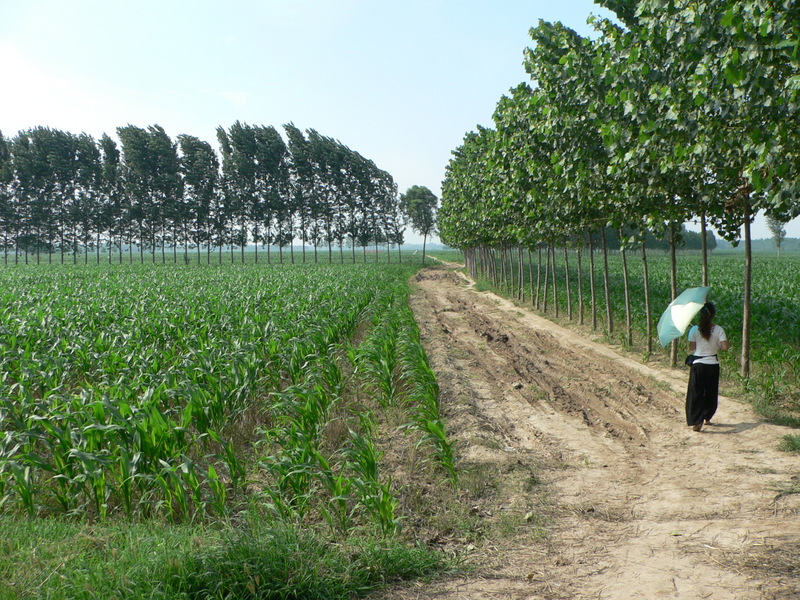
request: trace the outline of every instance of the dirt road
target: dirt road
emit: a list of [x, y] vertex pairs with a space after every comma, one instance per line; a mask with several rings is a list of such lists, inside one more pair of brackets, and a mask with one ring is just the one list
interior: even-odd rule
[[[431, 363], [438, 374], [444, 415], [462, 465], [473, 472], [492, 473], [493, 486], [473, 509], [489, 517], [508, 516], [508, 541], [477, 542], [464, 550], [475, 569], [470, 576], [396, 592], [398, 598], [609, 599], [729, 599], [800, 598], [800, 495], [781, 492], [799, 484], [800, 458], [776, 450], [777, 441], [790, 430], [761, 422], [747, 406], [722, 396], [714, 425], [697, 434], [685, 426], [683, 411], [687, 369], [658, 369], [633, 360], [487, 292], [477, 292], [463, 274], [441, 267], [419, 272], [411, 301]], [[525, 528], [545, 535], [517, 535]]]

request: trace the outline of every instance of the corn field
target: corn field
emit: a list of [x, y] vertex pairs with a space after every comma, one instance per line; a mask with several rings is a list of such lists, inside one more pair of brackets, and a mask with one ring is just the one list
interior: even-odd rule
[[322, 517], [336, 533], [369, 523], [387, 535], [400, 530], [397, 491], [382, 469], [375, 412], [391, 406], [407, 415], [407, 429], [444, 477], [456, 482], [453, 452], [438, 412], [438, 388], [407, 305], [408, 281], [414, 265], [289, 265], [269, 267], [245, 264], [220, 267], [187, 265], [35, 266], [0, 270], [0, 510], [36, 516], [84, 515], [101, 520], [112, 516], [182, 521], [228, 515], [256, 501], [270, 517], [295, 524]]

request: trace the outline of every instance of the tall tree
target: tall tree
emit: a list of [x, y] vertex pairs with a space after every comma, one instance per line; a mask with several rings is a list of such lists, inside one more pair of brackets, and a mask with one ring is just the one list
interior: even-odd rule
[[121, 175], [120, 152], [115, 141], [108, 134], [103, 134], [98, 143], [101, 154], [100, 191], [104, 198], [102, 203], [105, 208], [105, 223], [108, 233], [108, 245], [109, 263], [113, 258], [113, 250], [116, 244], [119, 254], [119, 261], [122, 262], [123, 254], [123, 238], [127, 223], [127, 212], [123, 202], [125, 197], [121, 188]]
[[291, 200], [301, 242], [302, 254], [302, 262], [306, 261], [306, 245], [311, 236], [310, 230], [311, 214], [311, 198], [313, 194], [314, 180], [313, 165], [310, 154], [309, 144], [302, 132], [294, 124], [290, 123], [283, 126], [287, 136], [290, 155], [289, 172], [289, 178], [291, 193]]
[[181, 153], [181, 172], [184, 183], [184, 201], [186, 217], [184, 221], [184, 239], [193, 243], [196, 247], [198, 265], [201, 260], [201, 245], [205, 242], [210, 248], [212, 235], [212, 204], [216, 195], [219, 176], [219, 160], [209, 143], [192, 136], [184, 134], [177, 136]]
[[13, 178], [13, 165], [11, 159], [11, 154], [10, 143], [0, 131], [0, 233], [2, 236], [2, 243], [4, 258], [4, 263], [8, 264], [8, 255], [12, 237], [14, 231], [15, 213], [12, 201], [11, 185]]
[[288, 148], [275, 127], [262, 127], [255, 128], [256, 153], [255, 151], [256, 166], [255, 191], [262, 200], [262, 208], [261, 216], [263, 224], [262, 240], [267, 246], [268, 263], [270, 259], [270, 245], [277, 243], [282, 257], [282, 248], [287, 242], [291, 244], [291, 239], [285, 239], [286, 224], [290, 207], [287, 202], [289, 174], [288, 169]]
[[438, 199], [432, 191], [424, 186], [413, 185], [400, 197], [400, 204], [413, 230], [423, 236], [423, 263], [424, 265], [427, 238], [436, 231], [436, 215]]
[[781, 252], [781, 245], [787, 234], [784, 223], [774, 217], [768, 216], [767, 219], [767, 225], [777, 249], [777, 254], [780, 258]]
[[100, 263], [100, 252], [103, 236], [107, 230], [107, 208], [102, 190], [102, 168], [100, 148], [94, 138], [85, 133], [78, 136], [75, 140], [75, 162], [74, 167], [75, 187], [73, 207], [71, 220], [76, 228], [75, 242], [80, 242], [84, 250], [84, 262], [88, 262], [90, 248], [94, 247], [97, 262]]
[[236, 121], [227, 132], [219, 128], [218, 135], [222, 149], [222, 169], [224, 177], [227, 205], [230, 209], [231, 222], [236, 224], [238, 228], [232, 235], [232, 239], [240, 246], [242, 263], [244, 260], [244, 254], [249, 238], [249, 229], [252, 224], [256, 251], [256, 261], [258, 245], [262, 237], [259, 228], [264, 216], [264, 197], [257, 192], [257, 162], [256, 155], [257, 151], [256, 128]]

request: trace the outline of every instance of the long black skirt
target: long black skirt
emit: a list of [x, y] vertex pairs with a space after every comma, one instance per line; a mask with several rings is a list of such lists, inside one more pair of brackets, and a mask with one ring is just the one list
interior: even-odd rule
[[688, 426], [693, 426], [711, 420], [717, 410], [720, 373], [720, 364], [711, 365], [695, 363], [691, 366], [686, 398], [686, 418]]

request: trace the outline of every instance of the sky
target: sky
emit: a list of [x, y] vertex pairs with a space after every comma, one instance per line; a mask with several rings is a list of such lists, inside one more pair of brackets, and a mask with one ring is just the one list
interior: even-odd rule
[[[216, 128], [237, 122], [277, 127], [290, 123], [337, 139], [392, 175], [401, 193], [414, 185], [427, 186], [438, 196], [451, 153], [477, 125], [492, 127], [492, 115], [499, 98], [528, 77], [522, 65], [524, 49], [532, 45], [528, 31], [541, 20], [560, 21], [583, 35], [594, 35], [587, 18], [611, 14], [590, 0], [403, 0], [230, 0], [0, 0], [0, 130], [8, 138], [27, 128], [45, 126], [100, 137], [104, 132], [116, 138], [116, 127], [161, 125], [174, 140], [180, 134], [194, 135], [216, 146]], [[760, 217], [753, 228], [753, 237], [771, 237]], [[800, 237], [800, 218], [786, 225], [789, 237]]]

